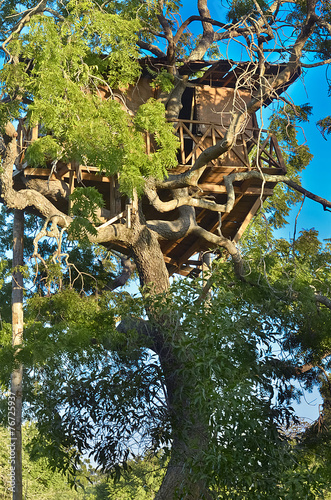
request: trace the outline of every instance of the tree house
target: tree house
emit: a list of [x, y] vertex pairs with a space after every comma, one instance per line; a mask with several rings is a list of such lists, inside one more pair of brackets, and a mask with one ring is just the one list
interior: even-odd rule
[[[253, 91], [254, 79], [250, 74], [250, 63], [234, 63], [230, 61], [219, 61], [215, 63], [208, 63], [203, 60], [183, 64], [180, 68], [180, 72], [185, 73], [201, 71], [202, 75], [198, 79], [191, 80], [182, 97], [182, 109], [178, 118], [174, 123], [174, 133], [179, 137], [178, 166], [170, 173], [183, 173], [191, 167], [200, 153], [223, 138], [231, 119], [232, 114], [236, 111], [244, 111]], [[31, 141], [38, 137], [38, 129], [26, 129], [22, 120], [18, 128], [18, 138], [20, 157], [14, 177], [15, 189], [23, 189], [27, 183], [31, 187], [40, 180], [58, 181], [60, 193], [53, 201], [60, 210], [68, 212], [68, 194], [79, 185], [93, 186], [102, 194], [105, 201], [105, 209], [101, 214], [101, 222], [105, 224], [124, 223], [127, 218], [127, 201], [118, 191], [118, 178], [105, 176], [97, 168], [58, 163], [56, 170], [49, 168], [32, 168], [24, 164], [24, 151]], [[199, 181], [199, 187], [204, 196], [208, 196], [220, 204], [226, 203], [227, 198], [224, 177], [231, 173], [258, 170], [270, 175], [281, 175], [287, 172], [276, 138], [266, 130], [259, 130], [255, 114], [251, 116], [236, 138], [235, 146], [227, 154], [209, 163]], [[221, 228], [223, 236], [237, 242], [265, 199], [273, 194], [274, 182], [267, 182], [262, 186], [262, 181], [256, 178], [234, 183], [235, 199], [233, 210], [222, 215]], [[170, 274], [177, 273], [185, 275], [198, 271], [201, 265], [200, 260], [191, 259], [194, 254], [210, 250], [203, 241], [190, 235], [178, 240], [161, 242], [162, 251]], [[135, 113], [139, 106], [152, 97], [158, 97], [158, 91], [151, 87], [151, 77], [147, 67], [157, 70], [164, 67], [164, 61], [155, 59], [145, 59], [141, 61], [143, 69], [141, 77], [135, 85], [130, 87], [125, 95], [120, 95], [116, 92], [117, 96], [130, 113]], [[196, 209], [196, 218], [198, 225], [215, 234], [219, 227], [219, 218], [217, 213], [204, 209]], [[146, 219], [176, 220], [178, 216], [176, 211], [160, 214], [144, 198], [143, 207]], [[281, 65], [270, 65], [265, 76], [274, 75], [281, 71]], [[278, 93], [284, 91], [299, 75], [295, 75]], [[146, 137], [146, 152], [150, 153], [151, 141]], [[107, 90], [100, 89], [100, 95], [107, 97]], [[168, 193], [163, 193], [165, 200]]]

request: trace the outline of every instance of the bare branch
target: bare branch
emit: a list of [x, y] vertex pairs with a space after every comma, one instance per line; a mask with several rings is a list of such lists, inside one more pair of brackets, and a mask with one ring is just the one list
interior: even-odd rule
[[287, 179], [282, 182], [284, 182], [290, 187], [303, 194], [308, 198], [322, 205], [325, 211], [330, 211], [327, 209], [331, 209], [331, 202], [319, 196], [314, 194], [296, 183], [290, 179]]
[[137, 45], [141, 48], [145, 50], [147, 50], [152, 53], [158, 57], [165, 58], [166, 56], [166, 54], [158, 47], [152, 44], [145, 42], [141, 40], [137, 40]]
[[329, 64], [331, 63], [331, 59], [326, 59], [328, 60], [321, 61], [317, 63], [308, 64], [306, 63], [302, 63], [301, 66], [305, 68], [310, 68], [319, 67], [324, 65]]

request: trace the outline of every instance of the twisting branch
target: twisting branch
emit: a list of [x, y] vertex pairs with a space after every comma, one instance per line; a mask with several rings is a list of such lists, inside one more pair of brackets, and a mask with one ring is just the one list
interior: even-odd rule
[[156, 183], [156, 186], [162, 188], [174, 189], [184, 187], [190, 187], [188, 186], [196, 187], [200, 178], [207, 166], [209, 162], [218, 158], [230, 150], [234, 143], [236, 137], [240, 132], [246, 121], [247, 117], [247, 112], [238, 113], [238, 112], [233, 114], [233, 117], [229, 126], [224, 136], [224, 138], [215, 145], [208, 148], [201, 153], [193, 165], [188, 171], [181, 174], [173, 175], [169, 175], [167, 179]]
[[261, 172], [255, 171], [248, 172], [242, 172], [234, 173], [224, 177], [224, 183], [225, 183], [228, 195], [228, 198], [225, 212], [230, 213], [234, 205], [235, 197], [233, 182], [245, 180], [251, 178], [256, 178], [266, 182], [282, 182], [286, 184], [290, 187], [303, 194], [307, 197], [321, 204], [325, 210], [329, 207], [331, 210], [331, 202], [316, 195], [307, 190], [287, 177], [282, 175], [275, 175], [265, 174]]
[[220, 205], [212, 201], [207, 200], [184, 194], [182, 189], [174, 190], [174, 193], [176, 197], [172, 200], [165, 202], [161, 201], [157, 193], [156, 188], [146, 185], [144, 189], [145, 193], [148, 198], [150, 202], [158, 211], [162, 213], [172, 211], [182, 206], [189, 206], [198, 208], [202, 208], [213, 211], [220, 212], [226, 212], [226, 205]]
[[244, 280], [244, 263], [240, 252], [234, 242], [223, 236], [218, 236], [213, 234], [199, 226], [196, 226], [190, 230], [188, 234], [193, 234], [200, 238], [204, 239], [208, 243], [217, 247], [221, 247], [225, 248], [230, 255], [232, 259], [234, 265], [234, 269], [237, 276], [240, 280]]

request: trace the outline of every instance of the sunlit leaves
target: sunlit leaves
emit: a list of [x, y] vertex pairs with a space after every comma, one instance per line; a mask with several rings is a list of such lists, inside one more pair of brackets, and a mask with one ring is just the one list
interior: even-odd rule
[[28, 149], [25, 158], [29, 165], [33, 167], [39, 167], [46, 166], [47, 162], [54, 161], [58, 159], [61, 155], [62, 150], [60, 146], [54, 138], [53, 136], [47, 135], [32, 143]]
[[[275, 135], [278, 142], [282, 149], [282, 153], [287, 170], [287, 176], [296, 182], [300, 183], [299, 173], [308, 166], [312, 158], [309, 148], [306, 144], [300, 144], [300, 123], [308, 121], [309, 116], [311, 112], [311, 106], [307, 104], [300, 106], [293, 106], [287, 105], [281, 110], [271, 116], [270, 123], [270, 131]], [[265, 202], [265, 207], [271, 215], [270, 221], [276, 228], [286, 224], [286, 217], [289, 213], [291, 207], [300, 199], [300, 195], [282, 184], [278, 184], [274, 189], [274, 196]]]
[[[122, 16], [101, 12], [91, 1], [81, 2], [68, 2], [69, 13], [61, 23], [52, 17], [39, 15], [32, 18], [26, 31], [19, 37], [10, 42], [9, 48], [13, 56], [19, 58], [19, 64], [6, 64], [2, 71], [2, 77], [6, 82], [6, 92], [13, 95], [19, 86], [20, 93], [32, 99], [31, 104], [23, 107], [30, 125], [40, 124], [42, 136], [28, 148], [26, 158], [30, 165], [44, 166], [55, 159], [97, 167], [109, 175], [120, 173], [120, 189], [131, 196], [134, 189], [140, 193], [147, 176], [163, 178], [167, 170], [176, 164], [177, 142], [170, 125], [166, 123], [164, 105], [152, 99], [141, 108], [133, 122], [125, 107], [114, 98], [114, 89], [123, 89], [137, 80], [140, 72], [136, 42], [139, 23], [136, 19], [130, 20]], [[9, 108], [3, 107], [3, 121], [8, 120], [8, 112], [17, 117], [19, 111], [11, 103]], [[155, 149], [146, 155], [146, 133], [151, 134]], [[109, 94], [107, 98], [100, 98], [103, 93]]]
[[330, 135], [331, 133], [331, 116], [328, 116], [318, 121], [317, 125], [321, 132], [324, 138], [326, 139], [326, 135]]

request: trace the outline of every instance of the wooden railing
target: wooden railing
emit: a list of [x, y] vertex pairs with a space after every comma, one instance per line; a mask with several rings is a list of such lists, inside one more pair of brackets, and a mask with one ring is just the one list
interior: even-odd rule
[[[246, 167], [248, 170], [262, 168], [276, 168], [285, 173], [286, 168], [282, 154], [275, 136], [266, 130], [246, 127], [244, 132], [237, 135], [235, 144], [230, 151], [218, 159], [211, 161], [211, 164], [215, 166], [237, 166]], [[180, 138], [180, 146], [178, 154], [178, 161], [180, 165], [193, 165], [198, 156], [206, 149], [210, 146], [214, 145], [223, 138], [226, 132], [226, 128], [214, 123], [203, 122], [195, 120], [176, 120], [174, 123], [174, 133]]]
[[[244, 167], [248, 170], [256, 169], [273, 168], [280, 169], [282, 173], [286, 173], [286, 167], [276, 137], [266, 130], [255, 128], [246, 127], [244, 131], [237, 135], [234, 145], [229, 152], [223, 155], [219, 158], [210, 162], [214, 166], [223, 166]], [[223, 138], [226, 132], [226, 128], [214, 123], [194, 120], [174, 120], [174, 132], [180, 140], [180, 144], [178, 154], [178, 161], [179, 165], [188, 166], [193, 165], [196, 160], [201, 153], [210, 146], [214, 145]], [[24, 120], [19, 120], [18, 133], [19, 165], [24, 162], [24, 153], [28, 145], [38, 138], [38, 126], [31, 128], [26, 128], [24, 124]], [[155, 147], [153, 138], [147, 134], [146, 139], [146, 150], [149, 154]]]

